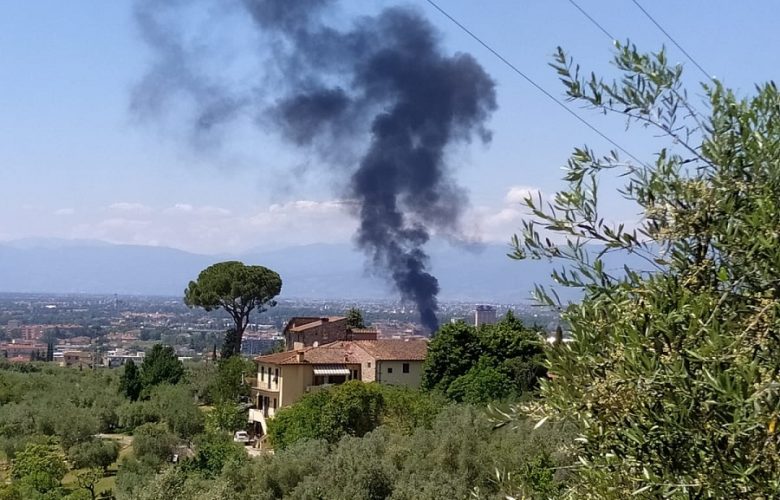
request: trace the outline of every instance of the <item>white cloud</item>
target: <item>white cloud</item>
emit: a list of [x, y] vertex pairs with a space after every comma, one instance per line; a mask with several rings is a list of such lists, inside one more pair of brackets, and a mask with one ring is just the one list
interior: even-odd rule
[[288, 240], [296, 243], [319, 242], [337, 242], [349, 240], [357, 227], [357, 223], [350, 213], [355, 203], [348, 200], [328, 200], [324, 201], [304, 200], [297, 200], [279, 204], [273, 204], [250, 217], [249, 221], [255, 231], [261, 234], [266, 234], [270, 237], [276, 233], [276, 239]]
[[529, 197], [536, 201], [540, 195], [544, 198], [544, 195], [538, 187], [520, 185], [518, 186], [512, 186], [507, 193], [504, 201], [508, 204], [514, 204], [525, 205], [525, 199]]
[[134, 213], [139, 214], [147, 214], [152, 212], [152, 209], [144, 204], [131, 202], [118, 202], [111, 204], [108, 208], [113, 211], [122, 212]]
[[273, 204], [268, 207], [268, 212], [290, 214], [296, 213], [300, 214], [305, 213], [314, 214], [337, 213], [345, 212], [356, 204], [349, 200], [329, 200], [325, 201], [303, 200], [297, 200], [280, 204]]
[[187, 203], [177, 203], [170, 207], [164, 210], [165, 213], [170, 214], [195, 214], [201, 216], [229, 216], [232, 212], [228, 209], [209, 205], [197, 206]]
[[117, 210], [105, 217], [96, 217], [62, 230], [67, 231], [67, 237], [98, 239], [116, 243], [168, 246], [203, 253], [237, 252], [256, 247], [267, 246], [283, 246], [323, 242], [328, 243], [349, 242], [353, 235], [357, 224], [351, 213], [352, 201], [338, 200], [297, 200], [263, 206], [252, 211], [238, 209], [233, 211], [218, 206], [177, 203], [162, 210], [156, 210], [148, 214]]
[[489, 242], [508, 242], [512, 235], [519, 233], [522, 229], [523, 221], [531, 219], [532, 215], [529, 208], [525, 204], [525, 199], [530, 197], [536, 202], [541, 195], [542, 201], [549, 199], [540, 188], [532, 186], [518, 185], [510, 187], [503, 199], [503, 203], [499, 206], [481, 206], [471, 209], [466, 215], [464, 223], [469, 238]]
[[187, 213], [192, 212], [194, 208], [191, 204], [183, 203], [177, 203], [173, 206], [165, 211], [172, 212], [176, 212]]
[[196, 213], [200, 215], [228, 216], [231, 215], [231, 211], [227, 209], [219, 207], [209, 206], [204, 206], [196, 209]]
[[76, 210], [72, 208], [61, 208], [57, 210], [52, 213], [56, 216], [68, 216], [76, 214]]

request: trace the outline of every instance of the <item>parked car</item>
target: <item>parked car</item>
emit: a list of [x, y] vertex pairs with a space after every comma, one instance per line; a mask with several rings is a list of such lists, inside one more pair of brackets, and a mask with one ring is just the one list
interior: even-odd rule
[[234, 435], [233, 441], [239, 443], [246, 444], [250, 443], [251, 439], [246, 431], [237, 431]]

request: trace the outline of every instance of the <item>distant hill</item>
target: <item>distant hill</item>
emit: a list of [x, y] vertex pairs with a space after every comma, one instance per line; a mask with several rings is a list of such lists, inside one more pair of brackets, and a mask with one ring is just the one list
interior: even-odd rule
[[[171, 248], [112, 244], [98, 241], [81, 240], [29, 239], [0, 244], [0, 292], [105, 293], [181, 296], [188, 282], [196, 277], [199, 271], [210, 264], [230, 258], [241, 260], [248, 264], [261, 264], [278, 271], [284, 280], [283, 297], [334, 299], [343, 298], [385, 298], [394, 296], [384, 280], [366, 271], [364, 256], [347, 244], [314, 244], [267, 251], [257, 250], [234, 256], [212, 256], [195, 254]], [[515, 303], [527, 300], [535, 282], [549, 283], [550, 264], [542, 261], [513, 261], [506, 257], [507, 245], [486, 245], [477, 251], [435, 243], [430, 247], [432, 268], [441, 283], [441, 299], [480, 302]]]

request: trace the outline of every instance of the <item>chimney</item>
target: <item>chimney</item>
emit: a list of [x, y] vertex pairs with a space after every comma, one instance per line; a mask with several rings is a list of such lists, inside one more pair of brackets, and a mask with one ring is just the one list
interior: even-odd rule
[[300, 350], [296, 352], [296, 359], [298, 363], [303, 363], [304, 361], [304, 351]]
[[294, 350], [298, 350], [303, 349], [304, 345], [303, 342], [294, 342], [293, 344], [293, 348]]

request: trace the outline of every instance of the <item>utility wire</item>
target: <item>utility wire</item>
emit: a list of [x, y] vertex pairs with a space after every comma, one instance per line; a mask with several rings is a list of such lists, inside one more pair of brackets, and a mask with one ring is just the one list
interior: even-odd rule
[[[608, 31], [581, 7], [573, 0], [568, 1], [575, 7], [589, 20], [599, 29], [613, 42], [617, 39], [611, 35]], [[696, 119], [703, 118], [703, 115], [692, 105], [684, 98], [678, 94], [678, 97], [683, 101], [685, 105], [689, 110], [690, 114]]]
[[642, 6], [637, 0], [631, 0], [657, 28], [680, 50], [705, 76], [707, 80], [712, 80], [713, 77], [676, 41]]
[[576, 113], [560, 100], [554, 96], [538, 84], [484, 41], [437, 4], [434, 0], [426, 0], [428, 3], [491, 53], [497, 58], [539, 91], [583, 124], [616, 148], [640, 164], [645, 164], [641, 160], [613, 140], [589, 122]]
[[609, 33], [605, 28], [592, 17], [581, 7], [573, 0], [567, 0], [577, 9], [588, 19], [610, 39], [610, 40], [614, 41], [617, 39]]

